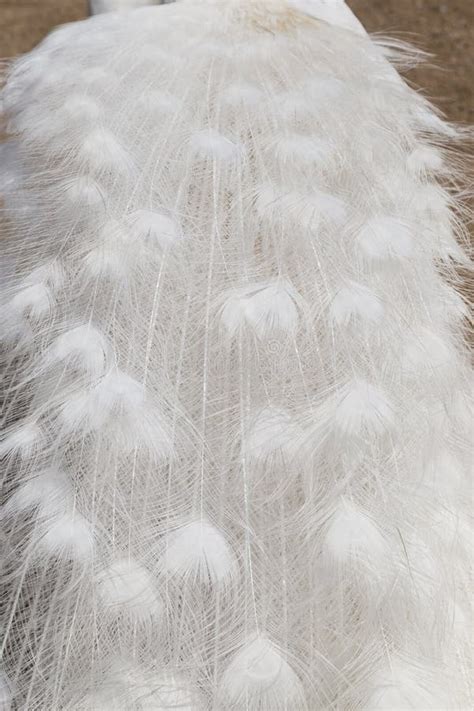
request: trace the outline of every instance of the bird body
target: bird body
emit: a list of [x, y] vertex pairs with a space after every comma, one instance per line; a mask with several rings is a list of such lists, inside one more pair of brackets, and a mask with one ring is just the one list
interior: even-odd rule
[[388, 709], [467, 709], [469, 705], [469, 444], [471, 420], [468, 365], [463, 330], [465, 303], [455, 288], [463, 251], [465, 207], [456, 150], [461, 134], [401, 79], [395, 68], [412, 64], [417, 55], [398, 44], [371, 40], [343, 2], [187, 0], [172, 4], [98, 16], [54, 31], [36, 50], [11, 64], [2, 94], [9, 137], [3, 149], [4, 283], [2, 290], [2, 352], [5, 389], [3, 455], [3, 668], [0, 684], [1, 708], [90, 710], [293, 711]]

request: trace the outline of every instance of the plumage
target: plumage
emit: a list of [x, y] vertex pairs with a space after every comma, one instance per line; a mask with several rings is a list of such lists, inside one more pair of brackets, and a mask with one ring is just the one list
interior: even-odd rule
[[441, 171], [444, 165], [443, 158], [439, 151], [429, 146], [421, 146], [414, 149], [407, 158], [407, 168], [416, 175], [421, 173], [425, 173]]
[[55, 338], [45, 355], [45, 367], [58, 363], [65, 363], [67, 367], [75, 366], [94, 376], [100, 376], [104, 371], [106, 360], [110, 347], [103, 335], [91, 323], [74, 327]]
[[184, 580], [209, 586], [228, 582], [231, 577], [237, 573], [236, 561], [233, 553], [222, 533], [204, 519], [187, 522], [168, 535], [165, 545], [165, 550], [161, 559], [161, 569], [172, 576], [177, 576]]
[[104, 607], [112, 613], [128, 615], [138, 621], [146, 622], [149, 617], [162, 614], [162, 606], [154, 586], [154, 580], [151, 574], [141, 565], [130, 558], [122, 558], [114, 561], [98, 573], [98, 592]]
[[0, 671], [0, 708], [4, 711], [10, 711], [11, 707], [12, 699], [12, 686], [11, 682], [7, 676], [3, 671]]
[[375, 386], [362, 379], [354, 379], [341, 389], [340, 393], [336, 396], [334, 414], [334, 425], [343, 435], [354, 436], [370, 433], [380, 435], [393, 424], [393, 407], [384, 392]]
[[298, 328], [299, 315], [298, 306], [302, 302], [292, 285], [286, 279], [274, 282], [248, 285], [229, 293], [221, 310], [222, 323], [230, 336], [235, 336], [243, 326], [249, 326], [259, 339], [264, 339], [271, 335], [282, 334], [293, 336]]
[[172, 455], [171, 435], [167, 424], [158, 404], [151, 402], [142, 383], [117, 369], [112, 369], [101, 378], [92, 388], [88, 387], [67, 397], [61, 406], [58, 419], [65, 436], [77, 436], [95, 432], [105, 434], [123, 451], [130, 452], [137, 448], [145, 448], [153, 457], [164, 458]]
[[351, 563], [351, 558], [355, 562], [367, 563], [376, 566], [384, 562], [388, 554], [388, 545], [382, 533], [377, 526], [367, 515], [351, 502], [343, 499], [339, 504], [330, 522], [325, 539], [325, 553], [338, 564], [344, 564]]
[[85, 135], [78, 149], [77, 160], [82, 165], [84, 164], [95, 173], [99, 173], [107, 171], [117, 174], [132, 172], [131, 160], [124, 149], [111, 132], [104, 129], [97, 129], [95, 128]]
[[224, 162], [232, 162], [241, 159], [243, 155], [243, 146], [237, 144], [228, 137], [221, 134], [213, 128], [200, 130], [191, 136], [190, 145], [193, 152], [200, 158], [208, 158]]
[[41, 446], [43, 439], [43, 434], [41, 428], [36, 421], [25, 421], [18, 425], [13, 425], [10, 429], [5, 431], [0, 442], [0, 456], [19, 455], [26, 458], [35, 452]]
[[424, 680], [421, 683], [416, 674], [416, 666], [413, 664], [413, 671], [404, 663], [394, 659], [386, 672], [379, 675], [376, 682], [376, 687], [368, 702], [367, 708], [371, 711], [395, 711], [395, 709], [438, 709], [443, 707], [446, 702], [444, 691], [439, 687], [434, 679]]
[[343, 221], [347, 213], [346, 206], [340, 197], [315, 189], [308, 191], [290, 191], [283, 189], [279, 190], [276, 186], [269, 184], [263, 184], [257, 189], [256, 208], [263, 219], [272, 223], [282, 223], [296, 226], [301, 229], [310, 231], [317, 229], [321, 222], [333, 222], [338, 224]]
[[384, 261], [394, 259], [400, 259], [408, 257], [412, 254], [413, 246], [413, 236], [410, 227], [402, 221], [393, 217], [385, 216], [371, 218], [359, 231], [357, 235], [357, 246], [361, 249], [362, 253], [367, 259]]
[[40, 319], [48, 315], [52, 307], [52, 296], [48, 287], [44, 284], [40, 283], [26, 287], [17, 293], [11, 302], [11, 307], [13, 311], [23, 316], [27, 316], [33, 319]]
[[94, 543], [93, 531], [88, 521], [77, 511], [69, 511], [55, 515], [52, 519], [46, 519], [37, 525], [32, 534], [35, 555], [41, 560], [40, 553], [48, 558], [52, 557], [84, 563], [92, 558]]
[[65, 472], [59, 471], [52, 468], [38, 473], [19, 485], [1, 509], [3, 516], [9, 516], [21, 513], [35, 512], [39, 518], [50, 518], [66, 509], [71, 499], [72, 492], [70, 482]]
[[137, 241], [142, 240], [145, 242], [155, 243], [163, 249], [174, 244], [180, 237], [180, 227], [168, 216], [155, 211], [145, 210], [137, 210], [128, 217], [128, 221], [130, 225], [133, 239]]
[[250, 710], [270, 711], [272, 709], [283, 709], [289, 707], [295, 709], [303, 708], [303, 697], [301, 683], [298, 677], [284, 656], [282, 651], [263, 634], [259, 634], [247, 640], [237, 652], [224, 672], [221, 684], [221, 694], [224, 701], [230, 702], [232, 708], [241, 708], [243, 704]]
[[80, 209], [97, 207], [104, 204], [105, 198], [105, 190], [91, 176], [76, 176], [64, 183], [63, 190], [65, 193], [66, 199], [70, 202], [72, 206]]
[[468, 308], [459, 288], [468, 264], [467, 231], [470, 221], [465, 129], [457, 129], [399, 75], [423, 60], [423, 53], [400, 42], [368, 35], [343, 0], [185, 0], [160, 4], [136, 0], [96, 0], [92, 18], [57, 29], [32, 52], [6, 65], [1, 100], [6, 139], [1, 149], [2, 259], [0, 274], [2, 398], [1, 597], [2, 657], [0, 706], [31, 711], [342, 711], [447, 709], [461, 711], [471, 707], [469, 637], [472, 408], [467, 340]]
[[330, 307], [330, 317], [336, 326], [347, 326], [352, 321], [356, 321], [363, 324], [378, 324], [382, 318], [384, 309], [382, 303], [375, 293], [363, 285], [352, 281], [346, 285], [341, 287], [335, 295]]
[[268, 466], [271, 459], [280, 457], [290, 465], [300, 453], [304, 436], [302, 428], [294, 421], [289, 413], [282, 409], [270, 406], [263, 409], [249, 418], [247, 429], [244, 439], [244, 452], [250, 464]]
[[405, 368], [409, 373], [421, 369], [425, 371], [445, 372], [452, 367], [455, 356], [448, 340], [442, 334], [434, 333], [430, 328], [424, 327], [420, 327], [407, 341], [403, 349], [402, 362]]

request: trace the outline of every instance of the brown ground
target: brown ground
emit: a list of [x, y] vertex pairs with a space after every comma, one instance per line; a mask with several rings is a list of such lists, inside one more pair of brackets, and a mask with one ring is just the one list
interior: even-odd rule
[[[471, 78], [474, 65], [474, 0], [348, 0], [349, 4], [360, 18], [369, 31], [386, 33], [414, 42], [434, 55], [436, 65], [442, 69], [427, 67], [417, 71], [412, 77], [445, 112], [449, 119], [474, 124], [474, 84]], [[87, 0], [0, 0], [0, 56], [6, 57], [29, 50], [55, 25], [79, 19], [87, 14]]]

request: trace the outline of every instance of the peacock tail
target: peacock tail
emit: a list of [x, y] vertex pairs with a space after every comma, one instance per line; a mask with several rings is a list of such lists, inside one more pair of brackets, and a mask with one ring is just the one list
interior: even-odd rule
[[467, 710], [471, 704], [469, 684], [470, 433], [469, 369], [464, 330], [467, 307], [458, 291], [460, 266], [466, 266], [467, 189], [463, 182], [462, 131], [445, 122], [425, 99], [402, 80], [397, 70], [412, 66], [422, 55], [396, 42], [370, 39], [343, 3], [279, 0], [184, 0], [175, 4], [101, 15], [55, 30], [37, 49], [10, 65], [1, 98], [9, 139], [2, 148], [4, 263], [2, 270], [3, 472], [2, 670], [0, 678], [0, 708], [33, 711], [344, 711]]

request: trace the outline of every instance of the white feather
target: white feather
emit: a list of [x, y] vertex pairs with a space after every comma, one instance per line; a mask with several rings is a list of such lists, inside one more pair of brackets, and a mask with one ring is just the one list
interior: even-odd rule
[[85, 136], [78, 150], [78, 159], [81, 163], [85, 163], [92, 170], [99, 173], [109, 171], [115, 174], [122, 173], [126, 174], [131, 173], [133, 169], [130, 157], [112, 133], [103, 128], [95, 128]]
[[181, 233], [179, 226], [169, 217], [159, 212], [147, 210], [137, 210], [128, 217], [128, 221], [130, 225], [133, 237], [137, 240], [141, 240], [152, 245], [156, 244], [163, 249], [171, 246], [180, 239]]
[[442, 170], [444, 163], [443, 158], [439, 151], [429, 146], [419, 146], [410, 153], [407, 160], [407, 166], [410, 172], [416, 175], [425, 173], [426, 172], [437, 172]]
[[[4, 573], [1, 579], [5, 671], [11, 678], [14, 709], [141, 711], [176, 706], [195, 711], [353, 711], [384, 706], [430, 708], [423, 693], [377, 696], [392, 685], [388, 667], [399, 667], [445, 709], [469, 709], [469, 646], [456, 605], [468, 621], [471, 416], [464, 304], [447, 283], [460, 284], [469, 188], [462, 174], [463, 150], [454, 131], [394, 69], [413, 66], [422, 54], [362, 32], [343, 0], [274, 0], [267, 2], [190, 0], [121, 13], [106, 13], [58, 30], [30, 54], [7, 65], [2, 98], [9, 143], [1, 152], [5, 204], [1, 243], [6, 265], [0, 298], [6, 342], [1, 348], [5, 424], [2, 529]], [[42, 428], [37, 438], [21, 428], [32, 425]]]
[[100, 279], [115, 281], [119, 282], [121, 281], [126, 282], [129, 275], [130, 265], [124, 257], [126, 256], [120, 250], [109, 245], [104, 244], [90, 250], [85, 256], [83, 260], [83, 265], [84, 279], [87, 281], [91, 280], [96, 281]]
[[[178, 98], [171, 94], [156, 90], [151, 90], [139, 98], [140, 104], [144, 112], [148, 114], [151, 120], [155, 120], [156, 115], [172, 116], [184, 111], [183, 104]], [[167, 55], [163, 53], [162, 59], [166, 60], [168, 59]]]
[[346, 286], [339, 289], [332, 302], [330, 308], [330, 318], [335, 325], [340, 326], [348, 326], [351, 321], [359, 320], [363, 323], [375, 324], [380, 322], [382, 318], [384, 310], [381, 301], [375, 293], [365, 286], [353, 281], [349, 281]]
[[278, 161], [284, 166], [291, 167], [291, 165], [299, 166], [307, 164], [323, 165], [327, 161], [331, 154], [332, 148], [329, 142], [325, 139], [314, 136], [307, 136], [290, 133], [290, 134], [275, 138], [270, 145], [270, 149], [275, 155]]
[[357, 436], [362, 435], [366, 432], [380, 435], [393, 424], [394, 416], [394, 409], [384, 392], [377, 387], [361, 379], [354, 379], [342, 389], [336, 398], [336, 404], [334, 414], [334, 425], [337, 431], [348, 436]]
[[99, 66], [94, 67], [88, 67], [81, 72], [80, 81], [86, 90], [88, 96], [94, 95], [101, 99], [107, 91], [110, 90], [114, 80], [114, 74], [110, 67], [106, 68]]
[[34, 532], [37, 548], [37, 552], [62, 559], [84, 562], [92, 558], [94, 547], [94, 537], [93, 530], [89, 522], [78, 511], [69, 511], [38, 524]]
[[426, 106], [417, 106], [414, 112], [415, 119], [420, 129], [429, 133], [441, 134], [453, 138], [457, 136], [457, 130], [450, 124], [441, 119], [436, 113]]
[[441, 187], [436, 184], [428, 183], [420, 187], [414, 196], [414, 201], [420, 214], [434, 221], [433, 228], [439, 230], [445, 231], [450, 228], [451, 215], [447, 201], [447, 196]]
[[439, 374], [440, 371], [444, 372], [452, 366], [454, 355], [449, 343], [444, 339], [441, 334], [435, 333], [430, 329], [425, 327], [420, 327], [417, 333], [412, 336], [405, 345], [403, 351], [403, 367], [408, 372], [415, 372], [421, 370], [429, 374]]
[[27, 275], [22, 283], [25, 286], [36, 286], [42, 284], [49, 286], [54, 291], [58, 290], [63, 284], [65, 279], [64, 270], [59, 260], [57, 259], [51, 262], [47, 262], [35, 268]]
[[431, 460], [427, 463], [423, 469], [423, 483], [432, 488], [434, 494], [444, 499], [446, 497], [449, 501], [460, 495], [463, 489], [463, 484], [467, 482], [468, 478], [463, 471], [462, 465], [458, 458], [451, 453], [446, 448], [439, 452], [433, 452]]
[[346, 93], [348, 88], [346, 83], [341, 79], [335, 76], [324, 75], [320, 73], [314, 76], [305, 82], [304, 87], [304, 93], [310, 97], [312, 101], [316, 102], [316, 105], [323, 105], [327, 102], [333, 102], [338, 99]]
[[46, 284], [41, 283], [25, 287], [14, 296], [11, 302], [11, 306], [14, 312], [25, 317], [29, 317], [35, 320], [45, 318], [51, 311], [53, 304], [53, 298], [50, 290]]
[[87, 431], [101, 429], [114, 414], [137, 414], [145, 399], [145, 390], [143, 385], [128, 375], [118, 370], [113, 370], [101, 379], [93, 389], [86, 389], [64, 403], [61, 412], [61, 416], [64, 423], [70, 430], [83, 429]]
[[103, 374], [109, 347], [102, 333], [90, 324], [75, 327], [58, 336], [53, 342], [45, 355], [45, 366], [65, 362], [68, 366], [73, 365], [93, 376], [97, 377]]
[[143, 447], [157, 460], [172, 456], [172, 444], [167, 425], [159, 408], [148, 400], [145, 387], [130, 376], [114, 368], [92, 388], [86, 389], [71, 396], [61, 406], [60, 419], [66, 434], [99, 432], [111, 438], [119, 448], [126, 452]]
[[65, 99], [60, 109], [61, 117], [65, 123], [70, 122], [80, 125], [97, 123], [102, 116], [103, 110], [99, 103], [92, 98], [81, 94], [73, 94]]
[[222, 98], [223, 103], [234, 108], [249, 107], [257, 106], [264, 98], [263, 92], [255, 86], [251, 84], [241, 82], [243, 83], [234, 84], [223, 91]]
[[345, 83], [336, 77], [319, 75], [309, 80], [305, 81], [301, 91], [291, 90], [281, 94], [279, 110], [287, 121], [298, 121], [311, 119], [322, 109], [326, 109], [337, 101], [346, 90]]
[[244, 451], [249, 463], [269, 465], [269, 458], [280, 455], [287, 463], [291, 463], [302, 451], [303, 431], [287, 411], [276, 407], [266, 407], [255, 416], [251, 418], [249, 423], [244, 441]]
[[160, 676], [156, 675], [145, 678], [142, 683], [137, 683], [132, 692], [133, 698], [140, 703], [140, 708], [144, 711], [190, 711], [195, 711], [200, 708], [200, 704], [196, 694], [190, 691], [190, 685], [184, 680], [175, 675], [168, 674], [164, 674]]
[[88, 251], [83, 260], [83, 266], [86, 280], [103, 278], [115, 281], [127, 281], [137, 258], [137, 246], [132, 241], [130, 227], [121, 221], [110, 219], [99, 229], [97, 245]]
[[70, 482], [66, 474], [62, 471], [53, 468], [40, 472], [19, 486], [1, 509], [4, 515], [12, 515], [33, 510], [37, 512], [38, 517], [50, 518], [67, 509], [71, 501], [72, 490]]
[[119, 682], [115, 682], [111, 689], [93, 691], [82, 696], [78, 702], [71, 705], [72, 711], [112, 711], [127, 711], [127, 708], [124, 704], [128, 703], [128, 699], [124, 695], [123, 689], [120, 686]]
[[391, 661], [390, 668], [376, 676], [374, 683], [376, 687], [371, 694], [366, 707], [368, 711], [409, 711], [413, 709], [419, 711], [439, 710], [452, 707], [448, 701], [443, 690], [434, 679], [419, 681], [419, 664], [410, 668], [406, 663], [395, 660]]
[[301, 681], [291, 667], [280, 649], [263, 634], [259, 634], [252, 638], [248, 639], [230, 662], [222, 677], [220, 686], [222, 698], [232, 704], [232, 708], [240, 708], [244, 706], [250, 711], [277, 711], [289, 708], [301, 708], [303, 693]]
[[241, 160], [244, 156], [244, 146], [237, 143], [213, 129], [206, 129], [196, 133], [191, 137], [190, 142], [191, 148], [196, 155], [202, 158], [207, 158], [224, 162], [233, 162]]
[[204, 519], [186, 523], [168, 535], [166, 543], [166, 550], [161, 559], [161, 567], [163, 571], [171, 575], [208, 586], [224, 584], [237, 573], [237, 564], [233, 553], [228, 543], [222, 533]]
[[295, 224], [309, 232], [317, 230], [321, 221], [338, 224], [345, 220], [347, 213], [347, 208], [342, 199], [334, 195], [315, 189], [310, 192], [301, 192], [279, 190], [276, 186], [269, 184], [263, 184], [257, 189], [256, 208], [261, 217], [271, 222]]
[[392, 217], [385, 216], [372, 218], [359, 230], [357, 237], [357, 242], [365, 257], [370, 260], [381, 261], [393, 259], [402, 259], [411, 256], [413, 249], [413, 238], [412, 231], [409, 226], [402, 221]]
[[376, 523], [365, 513], [348, 500], [343, 498], [339, 503], [337, 509], [331, 519], [325, 538], [325, 554], [337, 564], [344, 564], [353, 562], [367, 564], [379, 571], [388, 557], [389, 551], [387, 541]]
[[99, 595], [104, 606], [113, 613], [127, 615], [138, 621], [146, 622], [148, 618], [162, 615], [162, 606], [156, 591], [156, 585], [149, 571], [136, 561], [130, 558], [121, 558], [113, 562], [100, 572], [97, 579]]
[[104, 205], [106, 197], [104, 188], [97, 183], [91, 176], [77, 176], [67, 181], [64, 186], [67, 198], [71, 205], [80, 208], [92, 208]]
[[6, 674], [6, 673], [0, 670], [0, 711], [10, 711], [11, 707], [12, 707], [13, 695], [12, 693], [13, 687], [12, 683]]
[[41, 427], [35, 422], [25, 421], [18, 425], [16, 424], [4, 432], [3, 438], [0, 444], [0, 456], [9, 456], [18, 455], [24, 458], [30, 457], [37, 451], [44, 441], [44, 436]]
[[106, 675], [101, 676], [96, 690], [84, 696], [74, 707], [74, 711], [128, 711], [132, 708], [142, 711], [195, 711], [200, 708], [198, 695], [187, 680], [169, 672], [160, 673], [155, 671], [150, 671], [137, 664], [125, 660], [114, 664], [112, 670]]
[[258, 338], [263, 340], [274, 334], [285, 334], [293, 337], [297, 331], [299, 319], [298, 304], [301, 304], [301, 299], [291, 284], [286, 280], [280, 280], [275, 282], [256, 284], [251, 284], [236, 290], [228, 295], [221, 311], [222, 322], [229, 335], [233, 337], [245, 326], [251, 327]]

